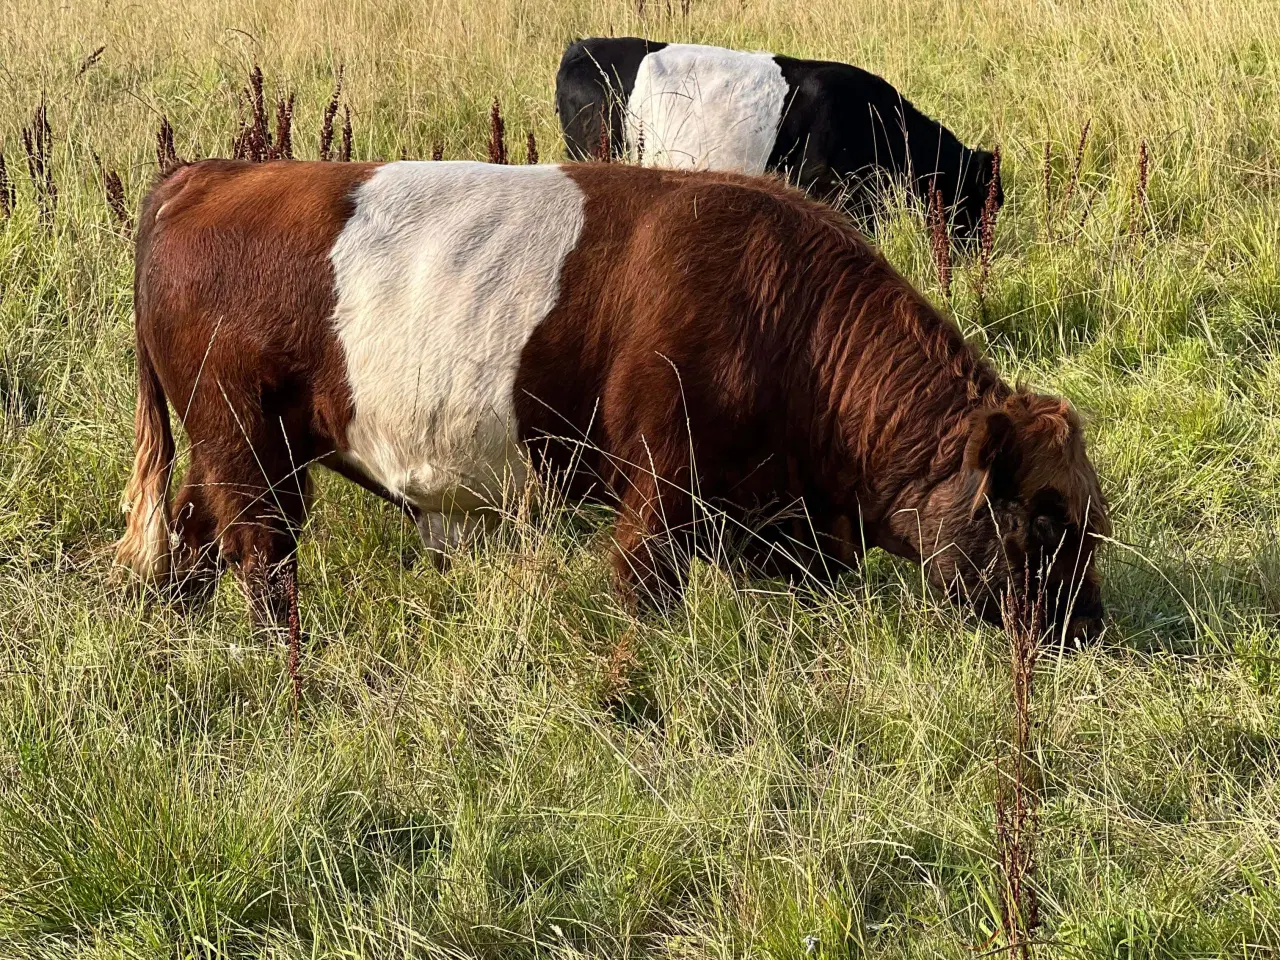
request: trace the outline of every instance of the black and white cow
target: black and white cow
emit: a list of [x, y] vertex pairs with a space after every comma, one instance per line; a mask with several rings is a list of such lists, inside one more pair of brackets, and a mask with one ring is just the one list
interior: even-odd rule
[[[602, 118], [608, 117], [611, 150], [647, 165], [748, 172], [786, 171], [798, 184], [816, 193], [829, 193], [841, 186], [852, 186], [857, 199], [868, 200], [884, 174], [902, 181], [924, 202], [932, 185], [942, 194], [957, 237], [968, 238], [977, 232], [992, 176], [993, 154], [964, 146], [945, 126], [926, 116], [884, 79], [849, 64], [798, 59], [762, 52], [750, 53], [709, 46], [664, 43], [628, 37], [583, 39], [572, 42], [565, 51], [557, 75], [557, 109], [570, 157], [587, 160], [599, 150]], [[997, 182], [996, 202], [1004, 198]]]

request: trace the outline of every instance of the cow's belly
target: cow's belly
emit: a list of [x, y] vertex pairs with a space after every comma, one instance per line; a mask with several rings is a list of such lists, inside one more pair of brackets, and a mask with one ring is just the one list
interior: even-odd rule
[[342, 455], [364, 474], [424, 512], [450, 514], [494, 501], [524, 478], [512, 390], [525, 342], [558, 301], [561, 264], [578, 242], [583, 219], [582, 190], [557, 167], [502, 168], [484, 164], [402, 162], [385, 165], [356, 190], [355, 209], [331, 253], [336, 285], [335, 329], [344, 349], [353, 408]]
[[757, 174], [764, 171], [774, 146], [788, 87], [773, 56], [691, 45], [670, 45], [642, 59], [627, 107], [627, 149], [645, 165], [687, 169], [730, 170]]

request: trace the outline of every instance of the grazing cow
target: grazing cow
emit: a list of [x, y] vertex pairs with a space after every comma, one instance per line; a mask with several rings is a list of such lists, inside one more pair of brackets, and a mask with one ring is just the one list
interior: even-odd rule
[[[680, 591], [690, 555], [708, 548], [703, 509], [735, 523], [755, 517], [759, 535], [743, 543], [746, 560], [770, 571], [820, 576], [875, 546], [924, 563], [936, 582], [996, 618], [995, 590], [1044, 566], [1048, 602], [1063, 628], [1083, 632], [1102, 615], [1092, 553], [1108, 519], [1077, 416], [1063, 399], [1012, 389], [840, 214], [771, 178], [597, 164], [517, 167], [465, 162], [395, 162], [382, 165], [209, 160], [179, 168], [150, 191], [139, 219], [135, 285], [137, 363], [136, 464], [125, 497], [130, 513], [117, 561], [151, 578], [189, 571], [215, 554], [238, 567], [261, 614], [282, 617], [281, 580], [306, 508], [308, 468], [321, 463], [409, 510], [430, 548], [443, 551], [464, 537], [532, 465], [565, 482], [567, 494], [616, 502], [614, 569], [623, 596], [668, 598]], [[191, 463], [171, 515], [166, 494], [174, 451], [165, 399], [173, 404], [190, 439]]]
[[[901, 179], [925, 203], [932, 185], [941, 193], [958, 239], [975, 236], [992, 179], [992, 153], [967, 148], [944, 126], [924, 115], [885, 80], [851, 65], [696, 45], [669, 44], [631, 37], [582, 39], [572, 42], [563, 54], [556, 81], [557, 109], [569, 154], [574, 159], [590, 159], [604, 141], [647, 165], [760, 173], [772, 169], [789, 171], [796, 183], [817, 193], [828, 193], [854, 180], [855, 195], [866, 204], [878, 184], [866, 180], [882, 174]], [[997, 205], [1003, 198], [998, 180], [994, 187]], [[609, 133], [602, 138], [602, 121], [608, 116]]]

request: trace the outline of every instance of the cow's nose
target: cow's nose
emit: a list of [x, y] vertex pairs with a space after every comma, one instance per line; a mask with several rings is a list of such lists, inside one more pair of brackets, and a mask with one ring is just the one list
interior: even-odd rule
[[1068, 626], [1066, 640], [1074, 645], [1080, 645], [1096, 640], [1104, 630], [1104, 622], [1101, 616], [1092, 616], [1083, 615], [1073, 617]]

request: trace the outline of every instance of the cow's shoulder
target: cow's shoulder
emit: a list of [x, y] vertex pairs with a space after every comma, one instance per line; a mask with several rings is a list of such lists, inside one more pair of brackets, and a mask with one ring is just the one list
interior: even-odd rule
[[856, 98], [862, 103], [875, 102], [898, 95], [896, 89], [885, 79], [865, 69], [844, 62], [793, 58], [775, 54], [774, 59], [792, 92], [814, 100], [822, 99], [837, 100]]
[[582, 78], [594, 78], [601, 73], [612, 79], [616, 76], [634, 75], [644, 57], [667, 47], [667, 43], [639, 37], [591, 37], [576, 39], [567, 45], [561, 60], [559, 75], [561, 80], [571, 77]]

